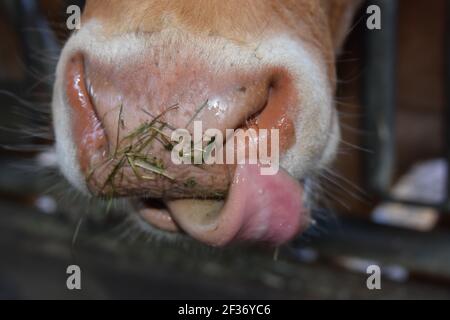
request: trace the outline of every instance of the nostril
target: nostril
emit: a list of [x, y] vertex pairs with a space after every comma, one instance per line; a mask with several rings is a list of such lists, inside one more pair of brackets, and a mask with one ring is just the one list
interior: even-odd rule
[[264, 105], [256, 112], [251, 115], [245, 122], [249, 124], [245, 128], [264, 129], [270, 130], [274, 129], [279, 130], [280, 144], [280, 151], [286, 150], [295, 143], [295, 128], [293, 118], [296, 117], [293, 110], [297, 110], [299, 103], [293, 79], [287, 71], [282, 69], [270, 70], [271, 75], [266, 83], [266, 97]]
[[263, 112], [266, 108], [268, 104], [270, 99], [273, 86], [272, 81], [261, 81], [258, 85], [254, 87], [250, 87], [244, 86], [239, 88], [239, 92], [246, 95], [246, 112], [243, 113], [240, 121], [236, 127], [232, 129], [241, 129], [245, 130], [251, 128], [258, 127], [258, 119]]
[[245, 128], [256, 127], [257, 129], [259, 124], [258, 121], [259, 119], [266, 110], [271, 102], [272, 95], [275, 88], [275, 83], [272, 81], [270, 81], [267, 87], [267, 94], [263, 104], [261, 106], [258, 110], [249, 116], [246, 120], [246, 124]]
[[91, 167], [93, 161], [107, 152], [108, 146], [105, 131], [93, 105], [86, 83], [85, 63], [85, 59], [82, 53], [77, 53], [68, 60], [65, 71], [65, 94], [69, 109], [68, 111], [70, 115], [72, 134], [80, 167], [86, 176]]

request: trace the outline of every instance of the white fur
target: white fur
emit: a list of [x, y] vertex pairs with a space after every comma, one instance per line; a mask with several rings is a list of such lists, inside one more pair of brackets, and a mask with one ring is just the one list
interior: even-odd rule
[[89, 194], [84, 177], [80, 169], [79, 163], [77, 159], [77, 149], [73, 137], [71, 127], [71, 111], [65, 98], [63, 80], [63, 73], [65, 62], [68, 56], [63, 53], [58, 64], [52, 102], [53, 124], [56, 141], [56, 152], [60, 170], [69, 182], [83, 193]]

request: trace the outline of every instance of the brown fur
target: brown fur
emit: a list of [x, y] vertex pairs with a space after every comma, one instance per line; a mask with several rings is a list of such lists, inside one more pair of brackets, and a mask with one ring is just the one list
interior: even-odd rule
[[[165, 28], [182, 28], [198, 35], [217, 36], [233, 40], [243, 44], [260, 39], [262, 35], [269, 35], [283, 32], [313, 44], [324, 54], [323, 58], [333, 66], [334, 52], [342, 43], [347, 29], [351, 22], [352, 12], [360, 2], [359, 0], [286, 0], [282, 1], [240, 0], [175, 0], [165, 1], [149, 0], [145, 1], [137, 0], [108, 0], [96, 1], [88, 0], [84, 16], [84, 22], [94, 19], [101, 22], [104, 34], [111, 36], [126, 33], [150, 33], [157, 32]], [[334, 66], [330, 70], [330, 75], [334, 75]]]

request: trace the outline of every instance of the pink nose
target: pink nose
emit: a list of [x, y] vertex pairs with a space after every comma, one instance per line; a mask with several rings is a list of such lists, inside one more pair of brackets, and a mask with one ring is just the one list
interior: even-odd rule
[[[227, 192], [235, 166], [213, 165], [207, 167], [189, 166], [175, 166], [170, 159], [171, 145], [169, 141], [172, 131], [177, 128], [192, 130], [193, 121], [202, 121], [203, 129], [214, 128], [220, 130], [251, 127], [280, 129], [281, 147], [285, 148], [293, 142], [293, 127], [285, 113], [292, 100], [291, 83], [283, 70], [259, 70], [253, 74], [245, 73], [232, 69], [224, 73], [210, 72], [199, 62], [175, 62], [169, 67], [164, 68], [154, 61], [132, 62], [120, 66], [89, 59], [78, 53], [69, 62], [66, 68], [66, 94], [72, 110], [72, 124], [80, 165], [91, 191], [96, 194], [121, 196], [142, 195], [159, 198], [164, 197], [183, 198], [187, 197], [223, 195]], [[141, 173], [145, 168], [152, 174]]]
[[223, 245], [235, 240], [258, 240], [278, 244], [290, 239], [302, 226], [304, 217], [301, 199], [302, 190], [298, 183], [292, 181], [284, 171], [271, 178], [261, 178], [255, 175], [257, 168], [222, 164], [206, 165], [178, 165], [173, 162], [171, 156], [173, 145], [170, 140], [171, 134], [177, 127], [192, 131], [194, 121], [201, 121], [204, 130], [213, 128], [225, 133], [225, 129], [279, 129], [281, 153], [295, 142], [295, 132], [289, 117], [292, 112], [292, 107], [297, 105], [296, 94], [287, 72], [281, 69], [256, 70], [252, 73], [233, 68], [224, 72], [213, 72], [198, 61], [180, 62], [175, 61], [170, 65], [159, 63], [153, 59], [116, 65], [90, 59], [81, 53], [73, 56], [66, 66], [65, 86], [67, 101], [71, 108], [72, 130], [80, 167], [86, 178], [87, 185], [91, 192], [99, 196], [132, 197], [142, 218], [157, 228], [171, 232], [182, 230], [201, 241], [213, 245]]

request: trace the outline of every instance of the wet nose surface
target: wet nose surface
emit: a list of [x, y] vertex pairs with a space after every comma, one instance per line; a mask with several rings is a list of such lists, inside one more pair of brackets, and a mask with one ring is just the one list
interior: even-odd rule
[[70, 113], [72, 128], [72, 137], [74, 140], [78, 155], [78, 161], [83, 172], [88, 172], [90, 163], [97, 161], [92, 158], [103, 157], [107, 154], [109, 147], [107, 137], [105, 131], [89, 95], [85, 80], [86, 76], [84, 66], [84, 60], [82, 55], [78, 54], [69, 61], [66, 67], [65, 92], [67, 101], [70, 107], [69, 111]]
[[71, 107], [74, 137], [80, 163], [90, 190], [98, 195], [128, 196], [132, 195], [159, 198], [225, 198], [236, 168], [232, 165], [175, 165], [170, 157], [173, 144], [170, 140], [171, 134], [175, 129], [184, 128], [192, 132], [195, 121], [201, 121], [204, 129], [215, 128], [225, 133], [226, 129], [257, 127], [281, 129], [281, 145], [288, 146], [294, 133], [286, 111], [290, 97], [288, 84], [274, 94], [274, 90], [279, 86], [281, 76], [271, 71], [259, 71], [252, 74], [233, 71], [222, 73], [212, 72], [196, 61], [174, 62], [169, 66], [150, 60], [115, 65], [89, 59], [80, 53], [71, 58], [66, 68], [66, 95]]

